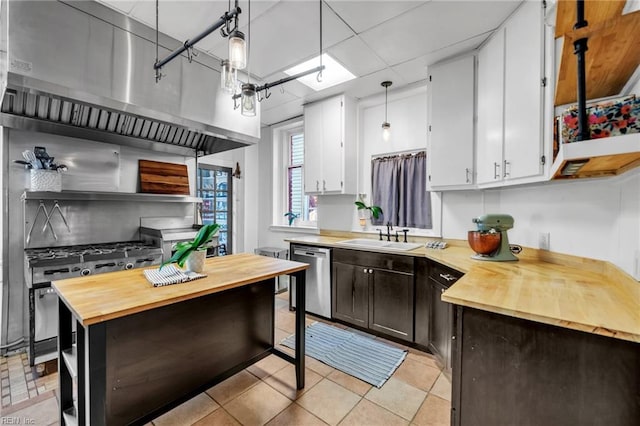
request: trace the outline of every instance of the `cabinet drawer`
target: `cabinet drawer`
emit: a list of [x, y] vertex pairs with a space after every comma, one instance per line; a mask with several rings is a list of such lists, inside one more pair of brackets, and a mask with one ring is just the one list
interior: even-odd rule
[[460, 272], [452, 269], [438, 263], [433, 263], [430, 269], [429, 276], [433, 280], [447, 288], [454, 284], [459, 278], [464, 275]]
[[334, 261], [349, 264], [374, 268], [391, 270], [395, 272], [401, 272], [413, 274], [414, 270], [414, 260], [412, 256], [408, 256], [376, 253], [356, 250], [344, 249], [334, 249], [333, 254]]

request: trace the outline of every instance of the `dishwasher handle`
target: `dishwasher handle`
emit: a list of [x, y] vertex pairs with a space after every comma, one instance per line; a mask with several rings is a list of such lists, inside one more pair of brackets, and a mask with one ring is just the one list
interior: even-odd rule
[[329, 253], [329, 249], [320, 249], [313, 247], [295, 247], [293, 250], [293, 254], [296, 256], [301, 256], [321, 258], [326, 258]]

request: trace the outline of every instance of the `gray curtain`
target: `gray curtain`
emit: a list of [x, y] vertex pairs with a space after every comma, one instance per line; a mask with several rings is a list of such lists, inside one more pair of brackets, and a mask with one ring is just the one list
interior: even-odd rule
[[385, 214], [377, 220], [372, 218], [372, 225], [383, 225], [389, 222], [394, 226], [428, 229], [432, 229], [432, 221], [430, 195], [426, 190], [426, 155], [423, 151], [419, 153], [377, 158], [372, 159], [372, 185], [373, 191], [372, 204], [380, 206]]
[[372, 160], [372, 204], [382, 208], [383, 214], [377, 219], [371, 218], [372, 225], [383, 225], [387, 223], [396, 224], [398, 221], [398, 207], [400, 167], [400, 161], [399, 157], [383, 157], [381, 158], [376, 158]]

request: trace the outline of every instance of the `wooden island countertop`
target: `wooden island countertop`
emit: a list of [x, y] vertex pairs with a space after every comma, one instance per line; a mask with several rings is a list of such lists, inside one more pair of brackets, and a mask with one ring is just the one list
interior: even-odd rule
[[76, 278], [54, 281], [52, 285], [61, 299], [69, 308], [77, 319], [85, 326], [137, 313], [191, 299], [262, 281], [281, 275], [300, 271], [308, 268], [307, 264], [244, 253], [206, 259], [204, 273], [207, 277], [184, 283], [158, 287], [154, 287], [145, 277], [142, 268]]
[[[640, 283], [608, 262], [549, 252], [525, 247], [517, 262], [498, 262], [480, 261], [471, 259], [473, 252], [464, 241], [454, 241], [444, 250], [420, 248], [408, 251], [386, 251], [393, 254], [427, 258], [462, 272], [464, 276], [442, 294], [442, 301], [514, 317], [634, 342], [640, 342]], [[362, 234], [339, 236], [321, 235], [286, 239], [290, 242], [338, 248], [354, 249], [338, 244], [342, 241], [353, 238], [363, 238]], [[375, 252], [386, 252], [378, 249], [368, 249]]]

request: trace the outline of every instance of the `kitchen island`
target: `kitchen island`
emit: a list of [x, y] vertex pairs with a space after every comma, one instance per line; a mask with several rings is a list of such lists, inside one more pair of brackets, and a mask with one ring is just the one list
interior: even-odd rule
[[[59, 296], [59, 399], [62, 424], [98, 425], [143, 424], [272, 353], [295, 364], [298, 389], [304, 388], [304, 285], [306, 264], [244, 253], [207, 259], [204, 272], [208, 277], [189, 282], [154, 288], [146, 279], [140, 269], [56, 281], [51, 284]], [[285, 274], [293, 276], [297, 284], [297, 304], [303, 308], [296, 311], [296, 357], [274, 350], [274, 277]], [[77, 330], [74, 344], [72, 331]]]

